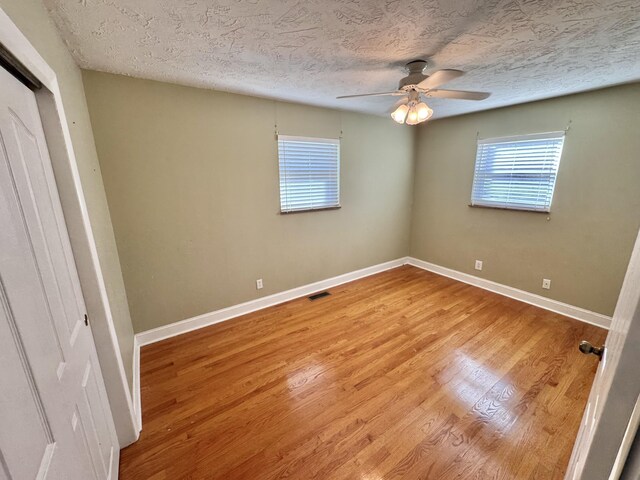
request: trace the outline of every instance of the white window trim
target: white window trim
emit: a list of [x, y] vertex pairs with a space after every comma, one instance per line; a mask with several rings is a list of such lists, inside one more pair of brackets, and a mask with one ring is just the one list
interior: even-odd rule
[[296, 141], [321, 143], [334, 144], [340, 146], [340, 138], [330, 138], [312, 137], [298, 136], [284, 135], [278, 134], [277, 139], [287, 141]]
[[[557, 139], [566, 137], [566, 130], [559, 131], [544, 132], [540, 133], [515, 135], [511, 136], [495, 137], [478, 139], [476, 147], [476, 159], [474, 163], [474, 172], [473, 177], [470, 207], [485, 208], [503, 210], [518, 211], [549, 214], [551, 211], [551, 207], [555, 193], [555, 188], [559, 171], [559, 167], [555, 175], [554, 182], [551, 189], [551, 194], [549, 204], [549, 208], [545, 209], [528, 208], [525, 206], [511, 207], [513, 206], [506, 206], [490, 205], [482, 203], [474, 202], [473, 197], [473, 192], [475, 185], [477, 169], [477, 148], [482, 145], [490, 144], [538, 140], [553, 139]], [[560, 154], [562, 157], [562, 149]]]
[[[293, 141], [306, 142], [323, 143], [335, 145], [338, 147], [337, 156], [337, 205], [291, 210], [282, 210], [282, 205], [280, 201], [280, 213], [285, 215], [299, 213], [327, 210], [335, 210], [341, 208], [341, 138], [332, 138], [314, 137], [285, 135], [277, 134], [277, 144], [281, 141]], [[280, 163], [279, 152], [278, 155], [279, 185], [279, 197], [280, 195], [280, 186], [282, 182], [280, 175]]]
[[479, 145], [495, 143], [501, 143], [522, 141], [526, 141], [548, 139], [562, 138], [566, 135], [566, 131], [551, 131], [553, 132], [548, 132], [532, 134], [528, 134], [508, 136], [478, 139], [477, 144]]

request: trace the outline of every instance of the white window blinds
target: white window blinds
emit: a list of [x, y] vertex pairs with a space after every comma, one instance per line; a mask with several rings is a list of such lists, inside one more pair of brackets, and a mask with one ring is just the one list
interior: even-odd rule
[[478, 140], [475, 170], [471, 201], [472, 205], [523, 210], [549, 212], [552, 200], [564, 139], [565, 132], [553, 132], [549, 133]]
[[339, 191], [340, 145], [338, 139], [332, 139], [297, 137], [278, 135], [278, 142], [281, 212], [292, 212], [336, 207], [340, 207]]

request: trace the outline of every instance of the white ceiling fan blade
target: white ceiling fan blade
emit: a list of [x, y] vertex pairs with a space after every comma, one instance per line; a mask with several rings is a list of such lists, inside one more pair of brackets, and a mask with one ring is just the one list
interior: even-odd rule
[[429, 90], [425, 95], [429, 97], [442, 98], [454, 99], [473, 100], [482, 100], [487, 98], [492, 94], [485, 92], [462, 91], [460, 90]]
[[353, 98], [361, 97], [374, 96], [392, 96], [403, 95], [406, 93], [402, 91], [393, 91], [391, 92], [385, 92], [375, 93], [363, 94], [349, 95], [335, 97], [338, 99]]
[[391, 113], [395, 111], [400, 105], [407, 104], [409, 100], [408, 97], [405, 97], [396, 102], [390, 109], [388, 109], [387, 113]]
[[443, 69], [435, 72], [429, 76], [424, 80], [417, 85], [420, 88], [426, 89], [430, 89], [435, 88], [439, 86], [455, 79], [465, 74], [459, 70], [447, 69]]

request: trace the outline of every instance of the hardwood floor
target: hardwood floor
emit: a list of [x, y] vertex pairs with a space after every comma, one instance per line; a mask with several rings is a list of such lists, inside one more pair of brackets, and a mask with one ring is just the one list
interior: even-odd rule
[[405, 266], [331, 289], [331, 296], [315, 300], [299, 299], [142, 348], [141, 357], [141, 385], [144, 427], [139, 441], [121, 452], [120, 479], [328, 479], [562, 479], [597, 365], [596, 357], [581, 355], [576, 347], [583, 337], [598, 345], [606, 337], [604, 330], [410, 266]]

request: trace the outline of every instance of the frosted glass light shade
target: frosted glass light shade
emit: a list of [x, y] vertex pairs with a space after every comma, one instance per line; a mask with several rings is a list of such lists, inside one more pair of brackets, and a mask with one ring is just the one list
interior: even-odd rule
[[395, 121], [400, 124], [404, 123], [406, 118], [409, 111], [409, 107], [405, 104], [403, 104], [398, 107], [391, 115], [394, 121]]
[[432, 109], [428, 107], [428, 105], [423, 102], [422, 102], [417, 105], [417, 109], [418, 121], [421, 122], [425, 121], [430, 118], [433, 114], [433, 110]]
[[419, 123], [420, 121], [418, 118], [418, 112], [416, 106], [412, 106], [409, 110], [408, 115], [407, 113], [406, 124], [409, 125], [415, 125]]

